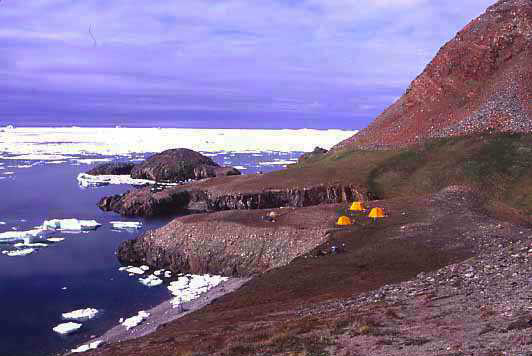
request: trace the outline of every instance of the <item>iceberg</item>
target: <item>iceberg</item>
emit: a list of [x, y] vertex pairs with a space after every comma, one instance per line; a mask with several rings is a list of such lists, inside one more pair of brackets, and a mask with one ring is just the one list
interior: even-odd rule
[[142, 226], [142, 222], [133, 222], [115, 221], [111, 221], [110, 223], [114, 229], [140, 229]]
[[68, 323], [63, 323], [56, 326], [53, 329], [54, 332], [64, 335], [67, 335], [72, 333], [78, 330], [82, 327], [82, 324], [78, 323], [70, 322], [66, 322]]
[[128, 330], [139, 325], [140, 324], [149, 317], [150, 314], [142, 310], [138, 312], [138, 314], [132, 317], [125, 319], [121, 324]]
[[80, 321], [89, 320], [93, 318], [97, 315], [99, 311], [97, 309], [91, 308], [85, 308], [87, 309], [82, 309], [76, 310], [62, 314], [62, 318], [68, 320], [75, 320]]
[[98, 228], [98, 227], [102, 225], [94, 220], [80, 220], [72, 218], [73, 219], [58, 219], [48, 220], [44, 221], [42, 227], [46, 229], [62, 230], [73, 231], [79, 231], [94, 230]]
[[163, 283], [162, 279], [161, 279], [154, 275], [149, 275], [145, 278], [139, 278], [139, 282], [144, 285], [150, 287], [152, 287], [160, 285]]
[[7, 251], [6, 250], [2, 251], [2, 254], [12, 257], [23, 256], [29, 255], [35, 251], [37, 251], [33, 248], [28, 248], [24, 249]]
[[77, 348], [71, 350], [72, 353], [79, 353], [84, 352], [98, 348], [103, 342], [102, 340], [98, 340], [88, 344], [82, 345]]
[[50, 232], [45, 229], [41, 228], [36, 228], [31, 230], [25, 231], [9, 231], [0, 233], [0, 241], [5, 242], [17, 242], [22, 241], [26, 243], [30, 243], [33, 239], [43, 238], [50, 233]]

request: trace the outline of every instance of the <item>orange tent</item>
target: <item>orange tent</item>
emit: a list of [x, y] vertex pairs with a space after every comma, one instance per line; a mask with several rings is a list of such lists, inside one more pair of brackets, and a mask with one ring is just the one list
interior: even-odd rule
[[368, 217], [373, 218], [382, 218], [384, 217], [384, 213], [382, 208], [372, 208], [368, 216]]
[[345, 226], [346, 225], [351, 225], [352, 223], [350, 218], [346, 216], [342, 216], [338, 218], [337, 225]]
[[365, 210], [365, 208], [362, 202], [356, 201], [358, 202], [353, 202], [349, 209], [351, 211], [361, 211]]

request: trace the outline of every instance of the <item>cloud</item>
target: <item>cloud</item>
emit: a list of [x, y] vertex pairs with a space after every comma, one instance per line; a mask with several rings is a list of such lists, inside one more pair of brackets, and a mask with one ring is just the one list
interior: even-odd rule
[[[480, 14], [492, 1], [472, 0], [457, 6], [451, 2], [420, 0], [218, 0], [198, 0], [184, 3], [167, 0], [140, 3], [123, 0], [29, 0], [23, 1], [5, 0], [0, 3], [0, 79], [1, 92], [18, 92], [17, 101], [7, 102], [0, 110], [0, 116], [8, 114], [28, 121], [41, 108], [41, 115], [60, 118], [70, 112], [59, 98], [69, 96], [70, 104], [85, 108], [76, 115], [90, 117], [106, 114], [133, 117], [140, 113], [152, 112], [153, 116], [178, 117], [185, 113], [208, 121], [213, 112], [238, 114], [245, 113], [253, 121], [253, 113], [279, 118], [280, 128], [294, 115], [314, 120], [318, 126], [333, 125], [351, 116], [357, 127], [362, 127], [401, 93], [430, 60], [441, 46], [469, 21]], [[31, 95], [36, 91], [41, 93], [41, 99]], [[152, 98], [149, 105], [142, 101], [147, 97]]]

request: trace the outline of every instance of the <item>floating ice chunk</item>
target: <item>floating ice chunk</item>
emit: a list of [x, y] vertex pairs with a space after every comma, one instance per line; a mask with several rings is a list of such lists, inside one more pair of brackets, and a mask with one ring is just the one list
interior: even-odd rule
[[19, 241], [30, 242], [34, 239], [38, 238], [42, 238], [49, 234], [50, 232], [44, 229], [40, 228], [36, 228], [26, 231], [11, 231], [0, 233], [0, 241], [7, 242], [15, 242]]
[[160, 276], [164, 271], [165, 270], [157, 270], [152, 273], [156, 276]]
[[138, 267], [129, 267], [124, 270], [131, 274], [139, 274], [141, 275], [145, 273], [145, 270], [142, 269]]
[[72, 218], [73, 219], [59, 219], [47, 220], [42, 224], [43, 228], [50, 229], [62, 230], [75, 231], [79, 231], [94, 230], [101, 226], [97, 221], [93, 220], [80, 220]]
[[71, 334], [72, 333], [78, 330], [82, 327], [82, 324], [73, 322], [66, 322], [68, 323], [64, 323], [60, 324], [53, 328], [53, 331], [60, 334], [65, 335]]
[[94, 349], [98, 348], [103, 342], [102, 340], [98, 340], [88, 344], [82, 345], [77, 348], [71, 350], [72, 353], [79, 353], [88, 351]]
[[81, 164], [86, 164], [88, 165], [96, 163], [107, 162], [108, 162], [112, 160], [109, 158], [101, 158], [99, 159], [76, 159], [75, 161]]
[[140, 324], [149, 317], [150, 314], [144, 311], [139, 311], [138, 314], [132, 317], [125, 319], [121, 324], [128, 330], [139, 325]]
[[41, 247], [48, 247], [49, 245], [45, 243], [39, 243], [23, 242], [21, 243], [17, 243], [13, 245], [13, 246], [17, 248], [24, 247], [30, 247], [34, 248]]
[[62, 238], [56, 237], [51, 237], [46, 239], [48, 240], [46, 241], [52, 242], [54, 243], [63, 241], [66, 239]]
[[0, 225], [6, 225], [6, 223], [1, 221], [0, 220]]
[[170, 271], [165, 271], [164, 273], [164, 277], [167, 278], [171, 278], [172, 276], [172, 272]]
[[91, 308], [87, 308], [85, 309], [81, 309], [62, 314], [63, 319], [80, 321], [89, 320], [93, 318], [97, 315], [99, 311], [97, 309]]
[[142, 222], [132, 222], [116, 221], [112, 221], [109, 223], [111, 223], [114, 229], [140, 229], [142, 226]]
[[[128, 175], [99, 175], [95, 176], [84, 173], [80, 173], [77, 177], [77, 180], [80, 186], [85, 187], [95, 187], [108, 185], [112, 184], [114, 185], [118, 184], [137, 185], [153, 185], [157, 182], [151, 180], [141, 179], [135, 179]], [[156, 183], [158, 184], [167, 185], [169, 186], [178, 185], [179, 183]]]
[[143, 271], [147, 271], [151, 268], [149, 266], [145, 265], [141, 265], [140, 267]]
[[139, 278], [139, 282], [144, 285], [150, 287], [161, 285], [163, 282], [161, 279], [154, 275], [150, 275], [145, 278]]
[[7, 251], [2, 251], [2, 254], [12, 257], [21, 256], [25, 256], [30, 254], [34, 252], [36, 250], [33, 248], [28, 248], [24, 249]]

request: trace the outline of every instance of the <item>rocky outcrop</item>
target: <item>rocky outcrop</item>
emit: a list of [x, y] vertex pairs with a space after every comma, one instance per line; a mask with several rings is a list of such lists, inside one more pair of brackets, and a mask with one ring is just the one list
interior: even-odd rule
[[532, 0], [502, 0], [487, 9], [485, 13], [471, 22], [450, 41], [442, 47], [436, 56], [420, 75], [411, 84], [403, 96], [389, 107], [365, 129], [334, 147], [333, 150], [350, 147], [362, 149], [388, 148], [413, 144], [429, 138], [465, 135], [481, 132], [532, 132], [532, 106], [529, 101], [532, 94], [532, 12]]
[[335, 221], [335, 206], [322, 206], [299, 209], [276, 209], [276, 220], [272, 222], [262, 218], [272, 211], [259, 210], [249, 211], [230, 211], [192, 215], [178, 218], [162, 228], [151, 231], [136, 239], [123, 242], [116, 253], [123, 264], [144, 264], [157, 268], [163, 268], [177, 272], [201, 274], [205, 273], [220, 274], [228, 276], [249, 276], [287, 264], [296, 257], [314, 248], [327, 238], [327, 232]]
[[240, 210], [269, 209], [283, 207], [304, 207], [322, 204], [345, 202], [356, 200], [365, 200], [364, 194], [355, 186], [339, 185], [322, 185], [305, 188], [280, 189], [249, 192], [241, 192], [218, 194], [203, 189], [188, 189], [181, 187], [173, 187], [154, 192], [148, 187], [126, 192], [125, 194], [102, 198], [98, 205], [103, 211], [113, 211], [125, 216], [139, 216], [150, 217], [175, 212], [207, 212], [227, 210]]
[[131, 163], [112, 162], [108, 163], [101, 164], [90, 170], [85, 173], [93, 175], [127, 175], [131, 174], [132, 169], [134, 168], [135, 164]]
[[328, 152], [327, 150], [320, 147], [315, 147], [315, 149], [311, 152], [304, 153], [298, 160], [298, 163], [302, 163], [306, 161], [312, 160], [321, 157]]
[[235, 168], [227, 166], [221, 167], [214, 166], [208, 165], [201, 165], [194, 168], [194, 179], [198, 180], [206, 178], [224, 176], [239, 175], [242, 173]]
[[132, 178], [141, 179], [145, 179], [164, 182], [175, 182], [184, 181], [190, 179], [202, 179], [213, 175], [208, 175], [208, 170], [204, 167], [218, 167], [220, 166], [209, 158], [197, 152], [183, 148], [164, 151], [150, 157], [143, 162], [134, 167], [131, 173]]

